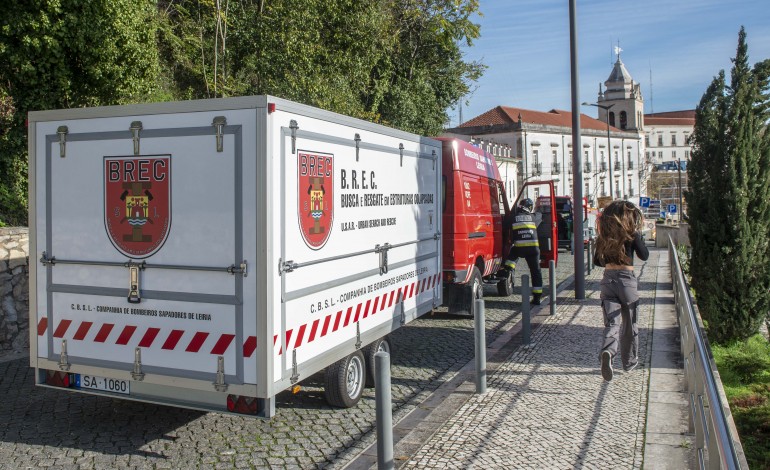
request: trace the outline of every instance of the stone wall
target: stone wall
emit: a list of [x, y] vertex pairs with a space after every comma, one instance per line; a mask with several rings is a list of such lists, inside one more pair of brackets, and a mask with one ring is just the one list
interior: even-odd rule
[[689, 237], [689, 224], [685, 223], [681, 223], [676, 225], [666, 224], [656, 224], [656, 247], [663, 248], [667, 248], [668, 246], [669, 234], [676, 245], [681, 245], [690, 246]]
[[0, 354], [11, 351], [22, 351], [28, 348], [29, 342], [28, 326], [29, 322], [29, 283], [28, 228], [0, 228]]

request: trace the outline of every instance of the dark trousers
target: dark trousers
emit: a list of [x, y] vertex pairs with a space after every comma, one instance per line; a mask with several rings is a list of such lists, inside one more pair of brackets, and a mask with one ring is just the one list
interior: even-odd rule
[[600, 286], [600, 296], [602, 303], [605, 327], [602, 351], [609, 351], [613, 358], [620, 351], [623, 367], [627, 368], [638, 361], [638, 344], [637, 307], [639, 299], [637, 279], [632, 271], [627, 270], [605, 269]]
[[539, 263], [540, 261], [540, 255], [539, 250], [528, 250], [523, 253], [515, 248], [512, 248], [509, 255], [508, 260], [515, 263], [521, 256], [526, 260], [530, 272], [532, 285], [532, 293], [534, 294], [541, 295], [543, 291], [543, 283], [542, 274]]

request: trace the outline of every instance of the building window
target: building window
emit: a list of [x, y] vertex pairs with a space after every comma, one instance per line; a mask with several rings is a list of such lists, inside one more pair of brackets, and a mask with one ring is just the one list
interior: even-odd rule
[[585, 183], [584, 186], [584, 196], [589, 197], [590, 197], [589, 192], [590, 194], [590, 188], [589, 183]]
[[557, 163], [558, 161], [558, 154], [557, 150], [553, 149], [552, 151], [552, 155], [553, 163]]
[[615, 126], [615, 116], [614, 112], [609, 112], [609, 122], [610, 126]]
[[690, 159], [690, 152], [689, 150], [685, 150], [684, 152], [685, 154], [685, 159], [688, 160]]
[[650, 138], [649, 135], [645, 135], [645, 143], [646, 147], [650, 147], [651, 146], [650, 142]]
[[638, 129], [642, 129], [643, 127], [642, 115], [641, 111], [637, 111], [637, 119], [636, 126]]
[[621, 129], [626, 129], [627, 127], [627, 115], [626, 111], [621, 111], [620, 114], [620, 125]]
[[606, 196], [605, 186], [605, 182], [603, 181], [601, 181], [601, 186], [600, 184], [601, 192], [601, 196], [604, 197]]
[[672, 151], [672, 158], [673, 160], [677, 160], [677, 153], [674, 149], [674, 151]]
[[677, 145], [677, 141], [676, 134], [672, 134], [671, 137], [671, 145], [675, 146]]
[[664, 145], [663, 140], [663, 135], [661, 134], [659, 135], [658, 136], [658, 146], [661, 147]]
[[660, 151], [658, 153], [658, 159], [661, 160], [663, 159], [663, 153], [664, 152]]

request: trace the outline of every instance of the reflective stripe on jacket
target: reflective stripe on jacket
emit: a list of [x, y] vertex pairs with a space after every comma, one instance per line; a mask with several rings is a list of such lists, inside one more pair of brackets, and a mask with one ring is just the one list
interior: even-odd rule
[[513, 233], [513, 245], [516, 247], [539, 247], [538, 240], [536, 232], [537, 228], [533, 214], [530, 213], [523, 210], [518, 210], [514, 217], [514, 221], [512, 225]]

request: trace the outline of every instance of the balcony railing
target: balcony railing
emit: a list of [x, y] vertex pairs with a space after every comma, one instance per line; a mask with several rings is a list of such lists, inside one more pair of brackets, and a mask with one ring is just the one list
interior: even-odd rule
[[533, 164], [533, 174], [538, 176], [542, 174], [542, 164], [537, 162]]
[[632, 160], [628, 160], [627, 165], [627, 170], [633, 170], [634, 168], [634, 162]]
[[607, 171], [607, 162], [605, 161], [601, 161], [600, 164], [600, 171], [604, 172]]
[[634, 197], [635, 195], [634, 190], [633, 188], [629, 188], [629, 197]]
[[622, 169], [621, 165], [619, 160], [615, 160], [613, 164], [613, 171], [621, 171]]
[[584, 172], [589, 173], [592, 171], [592, 167], [591, 162], [585, 162], [584, 167]]
[[561, 170], [560, 163], [556, 162], [552, 164], [551, 174], [560, 174], [561, 172]]

